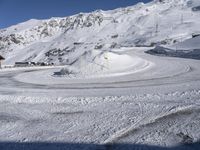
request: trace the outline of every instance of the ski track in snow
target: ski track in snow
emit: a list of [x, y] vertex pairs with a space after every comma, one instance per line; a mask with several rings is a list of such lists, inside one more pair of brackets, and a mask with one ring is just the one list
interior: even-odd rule
[[[31, 79], [35, 72], [42, 72], [43, 68], [18, 69], [11, 71], [2, 71], [0, 74], [1, 79], [0, 82], [0, 121], [0, 141], [16, 141], [20, 142], [43, 141], [89, 143], [105, 144], [112, 143], [131, 143], [148, 144], [166, 146], [172, 146], [177, 144], [197, 142], [200, 138], [200, 124], [199, 120], [200, 104], [200, 69], [198, 60], [154, 56], [144, 53], [144, 50], [133, 50], [130, 48], [121, 51], [131, 56], [136, 56], [153, 64], [140, 71], [116, 76], [106, 76], [88, 79], [79, 79], [71, 81], [62, 76], [62, 84], [58, 85], [50, 84], [45, 84], [41, 80], [41, 84], [35, 83], [31, 83]], [[30, 84], [16, 77], [23, 74], [29, 75]], [[46, 71], [52, 72], [54, 68], [45, 68]]]

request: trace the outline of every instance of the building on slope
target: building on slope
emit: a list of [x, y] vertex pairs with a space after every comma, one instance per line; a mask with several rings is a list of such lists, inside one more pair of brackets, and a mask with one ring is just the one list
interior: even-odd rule
[[5, 61], [5, 58], [4, 57], [0, 55], [0, 70], [1, 68], [1, 64], [4, 59]]

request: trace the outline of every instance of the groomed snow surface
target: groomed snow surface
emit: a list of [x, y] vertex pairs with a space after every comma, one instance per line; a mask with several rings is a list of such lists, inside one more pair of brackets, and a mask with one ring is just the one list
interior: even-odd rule
[[[121, 64], [116, 69], [95, 74], [86, 77], [81, 75], [76, 78], [66, 75], [54, 75], [54, 72], [61, 70], [63, 67], [55, 68], [21, 68], [13, 70], [2, 70], [0, 74], [0, 90], [1, 94], [0, 99], [0, 125], [1, 129], [0, 136], [0, 141], [8, 141], [12, 143], [0, 143], [3, 149], [19, 149], [23, 148], [30, 149], [36, 149], [40, 148], [45, 149], [106, 149], [164, 149], [169, 146], [173, 149], [193, 149], [198, 150], [200, 145], [196, 144], [190, 144], [197, 142], [200, 138], [200, 120], [199, 116], [200, 110], [200, 69], [198, 60], [162, 57], [150, 55], [144, 52], [148, 49], [142, 48], [123, 48], [115, 50], [122, 55], [121, 59], [126, 58], [125, 65]], [[113, 54], [109, 57], [114, 58], [106, 63], [110, 65], [114, 65], [115, 58], [119, 58]], [[40, 79], [41, 82], [35, 82]], [[134, 60], [137, 60], [137, 64]]]
[[83, 63], [79, 68], [75, 68], [70, 66], [66, 66], [50, 69], [45, 70], [41, 71], [41, 70], [33, 72], [27, 72], [20, 74], [15, 77], [18, 81], [29, 83], [40, 84], [50, 85], [55, 84], [67, 84], [75, 82], [79, 83], [82, 82], [80, 81], [85, 82], [87, 78], [88, 80], [105, 77], [114, 77], [131, 74], [144, 70], [153, 65], [154, 64], [150, 62], [140, 58], [141, 57], [126, 55], [128, 54], [122, 54], [120, 53], [116, 54], [112, 52], [107, 52], [109, 53], [104, 53], [99, 56], [99, 57], [94, 60], [96, 61], [87, 61], [87, 63]]

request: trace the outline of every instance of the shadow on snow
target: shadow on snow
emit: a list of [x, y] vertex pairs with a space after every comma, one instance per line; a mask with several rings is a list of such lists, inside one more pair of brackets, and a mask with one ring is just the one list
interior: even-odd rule
[[45, 143], [41, 142], [26, 143], [10, 142], [0, 142], [0, 150], [200, 150], [200, 143], [196, 143], [185, 145], [181, 145], [173, 147], [164, 147], [147, 145], [131, 144], [110, 144], [106, 145], [90, 144], [72, 143], [57, 143], [51, 142], [53, 143], [43, 142]]

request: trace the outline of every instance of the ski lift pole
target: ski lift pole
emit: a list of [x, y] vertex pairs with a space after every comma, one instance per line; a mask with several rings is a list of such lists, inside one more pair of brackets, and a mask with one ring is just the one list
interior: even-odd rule
[[108, 63], [106, 65], [109, 70], [109, 62], [108, 55], [106, 55], [107, 53], [104, 54], [104, 59], [106, 59], [106, 63]]

